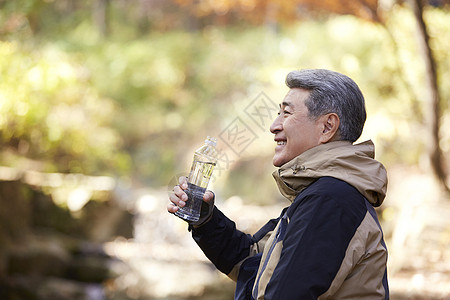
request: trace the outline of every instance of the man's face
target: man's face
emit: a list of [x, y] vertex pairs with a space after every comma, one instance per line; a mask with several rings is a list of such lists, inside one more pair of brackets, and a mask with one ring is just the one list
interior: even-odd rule
[[277, 144], [275, 148], [275, 153], [273, 159], [273, 165], [279, 167], [301, 154], [307, 150], [320, 144], [320, 137], [324, 127], [320, 127], [320, 123], [309, 118], [309, 113], [307, 108], [304, 103], [311, 93], [307, 90], [294, 88], [288, 92], [280, 106], [280, 111], [278, 116], [270, 127], [270, 131], [275, 135], [274, 139]]

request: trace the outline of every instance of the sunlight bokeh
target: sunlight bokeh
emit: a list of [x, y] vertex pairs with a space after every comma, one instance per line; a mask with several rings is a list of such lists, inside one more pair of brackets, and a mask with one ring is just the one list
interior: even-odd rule
[[[265, 8], [256, 1], [199, 1], [198, 7], [188, 0], [160, 1], [98, 1], [97, 6], [109, 2], [108, 20], [98, 20], [89, 1], [19, 1], [0, 1], [0, 201], [0, 222], [6, 233], [0, 232], [0, 276], [41, 276], [46, 280], [56, 274], [65, 279], [52, 284], [75, 292], [78, 282], [89, 283], [92, 278], [79, 278], [69, 258], [86, 253], [113, 258], [108, 264], [108, 276], [96, 278], [95, 285], [82, 285], [92, 299], [190, 299], [230, 299], [235, 285], [210, 264], [192, 240], [185, 223], [167, 213], [168, 193], [176, 183], [175, 177], [188, 173], [194, 151], [208, 135], [217, 137], [221, 158], [209, 187], [215, 192], [218, 206], [246, 232], [252, 233], [289, 203], [280, 194], [272, 177], [272, 156], [275, 145], [269, 127], [287, 90], [284, 82], [288, 71], [305, 68], [327, 68], [346, 74], [357, 82], [365, 97], [368, 116], [360, 141], [373, 140], [376, 146], [376, 158], [386, 166], [389, 176], [387, 199], [378, 211], [389, 250], [389, 277], [393, 299], [448, 299], [450, 291], [450, 198], [433, 174], [429, 158], [430, 134], [425, 65], [417, 41], [414, 16], [408, 6], [391, 3], [380, 22], [355, 13], [339, 1], [331, 1], [335, 10], [308, 13], [308, 6], [289, 9], [289, 1]], [[448, 6], [427, 6], [424, 15], [436, 64], [441, 104], [439, 145], [444, 159], [444, 169], [450, 171], [450, 115], [449, 111], [450, 77], [450, 22]], [[62, 271], [45, 275], [34, 258], [48, 251], [57, 257]], [[233, 144], [229, 136], [244, 128], [246, 143]], [[23, 231], [32, 241], [29, 247], [19, 238], [9, 236]], [[175, 284], [180, 272], [196, 284]], [[13, 214], [14, 210], [23, 220], [9, 220]], [[50, 293], [43, 283], [40, 296]], [[37, 270], [25, 269], [35, 263]]]

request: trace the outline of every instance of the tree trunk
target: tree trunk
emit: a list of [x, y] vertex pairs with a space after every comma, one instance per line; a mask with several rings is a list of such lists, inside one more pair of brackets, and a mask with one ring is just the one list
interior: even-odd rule
[[432, 170], [437, 179], [447, 192], [449, 191], [449, 187], [447, 185], [447, 170], [446, 170], [442, 152], [439, 141], [440, 119], [440, 96], [438, 88], [436, 64], [430, 47], [428, 34], [426, 25], [423, 18], [423, 5], [421, 0], [408, 0], [411, 6], [416, 20], [418, 32], [418, 39], [426, 69], [425, 75], [427, 94], [427, 101], [428, 105], [425, 116], [427, 117], [426, 123], [427, 123], [429, 135], [428, 148], [428, 152]]
[[96, 0], [93, 7], [93, 21], [102, 36], [107, 36], [109, 32], [109, 26], [108, 13], [109, 1], [111, 0]]

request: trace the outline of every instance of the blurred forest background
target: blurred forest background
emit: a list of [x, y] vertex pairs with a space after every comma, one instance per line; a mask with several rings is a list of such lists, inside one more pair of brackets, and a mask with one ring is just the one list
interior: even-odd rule
[[218, 137], [221, 159], [211, 184], [218, 197], [218, 206], [237, 221], [238, 227], [253, 232], [270, 217], [275, 217], [287, 203], [279, 194], [271, 176], [274, 143], [268, 128], [278, 105], [287, 91], [283, 81], [290, 70], [306, 68], [325, 68], [344, 73], [356, 81], [365, 95], [368, 117], [361, 141], [371, 139], [376, 143], [376, 156], [388, 169], [390, 183], [385, 204], [378, 210], [390, 252], [389, 271], [392, 299], [450, 299], [450, 130], [450, 1], [444, 0], [330, 0], [324, 1], [295, 0], [0, 0], [0, 299], [232, 299], [234, 285], [211, 267], [190, 239], [184, 223], [166, 212], [167, 194], [180, 174], [187, 174], [193, 153], [208, 135]]

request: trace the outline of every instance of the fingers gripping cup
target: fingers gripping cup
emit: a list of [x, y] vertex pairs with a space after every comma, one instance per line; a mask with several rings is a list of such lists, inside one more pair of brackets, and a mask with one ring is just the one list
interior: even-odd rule
[[195, 151], [192, 165], [188, 179], [188, 187], [185, 191], [188, 197], [185, 207], [179, 207], [179, 208], [175, 215], [187, 221], [194, 222], [199, 220], [203, 197], [207, 187], [214, 168], [217, 162], [216, 139], [208, 136], [203, 146]]

